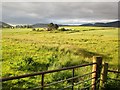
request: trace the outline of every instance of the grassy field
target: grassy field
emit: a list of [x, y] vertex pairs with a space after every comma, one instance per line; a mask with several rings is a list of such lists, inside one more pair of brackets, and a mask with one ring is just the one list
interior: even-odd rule
[[[48, 70], [60, 68], [75, 65], [92, 62], [92, 57], [96, 55], [104, 56], [103, 57], [104, 61], [109, 63], [109, 68], [113, 69], [117, 69], [118, 59], [118, 28], [102, 27], [81, 27], [75, 26], [77, 27], [63, 27], [71, 30], [65, 31], [32, 31], [32, 29], [3, 29], [2, 32], [2, 76], [5, 77], [18, 75], [35, 72]], [[57, 76], [61, 76], [63, 79], [64, 77], [58, 74], [54, 74], [56, 75], [49, 76], [46, 78], [47, 82], [52, 82], [50, 81], [58, 80]], [[20, 85], [24, 88], [25, 87], [30, 87], [37, 86], [39, 81], [40, 77], [35, 77], [37, 78], [33, 86], [33, 83], [27, 83], [32, 86], [22, 85]], [[67, 72], [63, 74], [67, 76], [65, 77], [71, 77], [70, 73], [72, 72]], [[17, 86], [18, 81], [13, 80], [12, 84], [13, 83]], [[28, 78], [18, 82], [24, 82], [24, 80], [28, 81], [30, 79]], [[88, 68], [86, 68], [86, 72], [88, 72], [91, 70]], [[10, 84], [6, 83], [4, 84], [9, 86], [11, 85], [10, 81], [9, 83]], [[84, 73], [84, 69], [80, 69], [82, 70], [80, 72]], [[34, 81], [32, 77], [31, 82], [33, 82]], [[76, 74], [80, 74], [77, 71]], [[62, 84], [64, 85], [65, 84], [66, 86], [66, 83]]]

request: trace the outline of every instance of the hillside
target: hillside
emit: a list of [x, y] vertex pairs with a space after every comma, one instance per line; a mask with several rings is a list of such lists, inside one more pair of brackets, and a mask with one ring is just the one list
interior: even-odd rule
[[0, 28], [5, 27], [12, 27], [12, 26], [4, 22], [1, 22], [0, 20]]
[[32, 25], [33, 28], [42, 27], [47, 27], [48, 24], [38, 23]]
[[[120, 27], [120, 21], [114, 21], [114, 22], [100, 23], [99, 22], [95, 23], [86, 23], [78, 26], [91, 26], [104, 27]], [[30, 25], [34, 28], [38, 28], [38, 27], [42, 28], [47, 27], [48, 24], [46, 23], [37, 23], [32, 25]], [[12, 26], [4, 22], [1, 22], [0, 20], [0, 28], [3, 27], [12, 27]], [[59, 24], [59, 26], [76, 26], [74, 25], [65, 25]]]
[[95, 24], [91, 23], [88, 23], [80, 25], [81, 26], [96, 26], [100, 27], [98, 26], [103, 27], [120, 27], [120, 21], [116, 21], [112, 22], [102, 23], [93, 23]]

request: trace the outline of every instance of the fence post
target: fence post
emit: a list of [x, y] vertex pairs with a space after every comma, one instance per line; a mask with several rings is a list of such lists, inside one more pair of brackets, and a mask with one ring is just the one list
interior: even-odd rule
[[[72, 79], [72, 90], [74, 90], [74, 79]], [[73, 67], [72, 72], [72, 77], [74, 77], [74, 73], [75, 71]]]
[[[92, 71], [93, 72], [95, 73], [92, 73], [92, 79], [93, 77], [92, 82], [92, 90], [98, 90], [99, 88], [99, 80], [100, 82], [99, 78], [100, 80], [100, 75], [102, 64], [102, 57], [100, 56], [93, 56], [93, 63], [95, 63], [97, 64], [93, 64]], [[98, 85], [97, 86], [97, 84], [98, 84]]]
[[42, 86], [41, 90], [44, 90], [44, 74], [42, 74], [41, 86]]
[[108, 63], [104, 63], [103, 66], [101, 74], [100, 87], [100, 88], [98, 89], [103, 90], [106, 88], [104, 86], [107, 80], [107, 75], [108, 67]]

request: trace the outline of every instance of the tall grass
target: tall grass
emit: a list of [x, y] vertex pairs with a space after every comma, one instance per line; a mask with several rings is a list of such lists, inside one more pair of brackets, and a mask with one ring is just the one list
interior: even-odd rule
[[[113, 69], [117, 69], [118, 59], [118, 32], [117, 28], [89, 27], [79, 27], [75, 26], [77, 27], [63, 27], [71, 29], [68, 31], [44, 31], [44, 30], [40, 32], [32, 31], [32, 29], [3, 29], [2, 40], [2, 76], [5, 77], [18, 75], [22, 74], [29, 73], [54, 69], [71, 66], [86, 63], [92, 62], [92, 56], [97, 55], [103, 56], [104, 61], [109, 63], [109, 68]], [[65, 72], [65, 77], [61, 76], [64, 74], [56, 74], [52, 76], [48, 76], [47, 82], [50, 82], [58, 79], [60, 79], [56, 77], [65, 78], [71, 77], [70, 72], [69, 72]], [[23, 88], [28, 87], [29, 88], [33, 86], [37, 86], [40, 81], [39, 77], [35, 77], [36, 81], [32, 80], [37, 83], [33, 83], [35, 84], [29, 82], [28, 79], [24, 80], [22, 81], [27, 83], [31, 85], [22, 85]], [[20, 83], [21, 81], [14, 80], [13, 83]], [[90, 69], [86, 68], [86, 72], [90, 72]], [[11, 87], [10, 82], [6, 84]], [[70, 84], [66, 82], [62, 85]], [[85, 71], [79, 71], [83, 73]], [[14, 85], [17, 87], [17, 84]], [[77, 74], [79, 74], [78, 71]]]

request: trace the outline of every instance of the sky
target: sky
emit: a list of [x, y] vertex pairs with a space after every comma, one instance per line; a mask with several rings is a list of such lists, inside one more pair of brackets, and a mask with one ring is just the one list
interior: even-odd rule
[[7, 22], [5, 23], [16, 24], [27, 24], [44, 23], [51, 23], [51, 22], [59, 24], [81, 24], [86, 23], [103, 22], [109, 22], [113, 21], [118, 20], [118, 2], [3, 2], [2, 5], [2, 21]]

